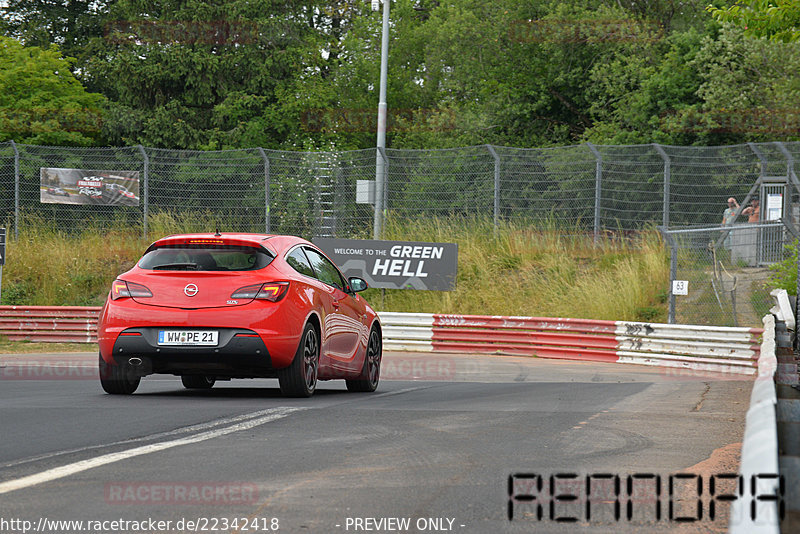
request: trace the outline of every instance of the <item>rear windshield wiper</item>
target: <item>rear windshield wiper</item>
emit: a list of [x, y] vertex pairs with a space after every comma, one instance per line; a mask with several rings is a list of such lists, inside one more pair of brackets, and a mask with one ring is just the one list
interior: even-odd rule
[[152, 269], [157, 270], [198, 270], [198, 265], [195, 263], [170, 263], [166, 264], [163, 264], [152, 267]]

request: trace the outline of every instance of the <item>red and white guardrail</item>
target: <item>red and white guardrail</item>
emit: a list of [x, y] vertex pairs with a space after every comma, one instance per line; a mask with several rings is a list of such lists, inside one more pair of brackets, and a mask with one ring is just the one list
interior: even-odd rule
[[381, 312], [384, 346], [388, 350], [440, 352], [456, 352], [525, 355], [552, 358], [641, 364], [692, 369], [696, 371], [710, 371], [745, 374], [755, 374], [760, 349], [758, 340], [764, 329], [666, 324], [561, 318], [480, 316]]
[[97, 341], [97, 322], [101, 307], [60, 307], [38, 306], [0, 306], [0, 334], [9, 340], [16, 341], [25, 340], [39, 342], [62, 342], [91, 343]]
[[[452, 315], [379, 312], [383, 327], [384, 347], [388, 350], [434, 352], [455, 352], [524, 355], [553, 358], [640, 364], [755, 375], [760, 348], [758, 342], [764, 329], [702, 326], [560, 318]], [[96, 325], [100, 307], [0, 306], [0, 334], [10, 340], [89, 343], [97, 341]]]

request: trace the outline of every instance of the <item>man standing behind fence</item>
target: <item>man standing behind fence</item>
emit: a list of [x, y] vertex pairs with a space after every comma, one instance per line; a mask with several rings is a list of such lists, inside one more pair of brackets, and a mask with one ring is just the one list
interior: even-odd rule
[[[754, 227], [743, 228], [737, 230], [737, 235], [734, 239], [734, 249], [732, 252], [732, 261], [739, 261], [748, 266], [756, 266], [758, 262], [758, 251], [759, 229]], [[758, 223], [760, 218], [760, 213], [759, 198], [754, 198], [749, 206], [742, 210], [742, 214], [748, 216], [748, 223]]]
[[[736, 217], [736, 210], [740, 207], [734, 196], [727, 199], [728, 207], [723, 211], [722, 226], [730, 226], [734, 224]], [[726, 250], [731, 250], [732, 246], [731, 232], [728, 232], [724, 240], [723, 245]]]
[[740, 207], [738, 203], [734, 197], [730, 197], [727, 201], [729, 207], [724, 210], [722, 221], [722, 226], [727, 226], [732, 225], [735, 221], [735, 212]]
[[760, 213], [759, 199], [754, 197], [750, 206], [746, 208], [741, 213], [748, 216], [748, 223], [759, 223]]

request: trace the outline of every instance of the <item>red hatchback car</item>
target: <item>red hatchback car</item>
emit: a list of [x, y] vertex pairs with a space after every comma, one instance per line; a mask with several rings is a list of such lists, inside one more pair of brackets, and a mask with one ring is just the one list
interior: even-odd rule
[[378, 386], [382, 351], [381, 325], [375, 312], [358, 293], [368, 287], [362, 278], [345, 279], [335, 264], [310, 242], [294, 236], [216, 233], [169, 236], [152, 243], [135, 267], [114, 280], [98, 324], [100, 381], [105, 391], [112, 394], [132, 394], [143, 376], [155, 373], [179, 375], [186, 389], [210, 389], [216, 381], [237, 378], [278, 378], [281, 391], [285, 396], [306, 397], [313, 395], [319, 380], [344, 379], [349, 391], [373, 392]]

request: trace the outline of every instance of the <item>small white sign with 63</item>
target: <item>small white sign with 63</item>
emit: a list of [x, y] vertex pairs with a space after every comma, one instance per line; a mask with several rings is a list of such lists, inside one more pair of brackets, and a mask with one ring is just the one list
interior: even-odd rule
[[672, 285], [672, 295], [688, 295], [688, 281], [682, 280], [673, 280]]

